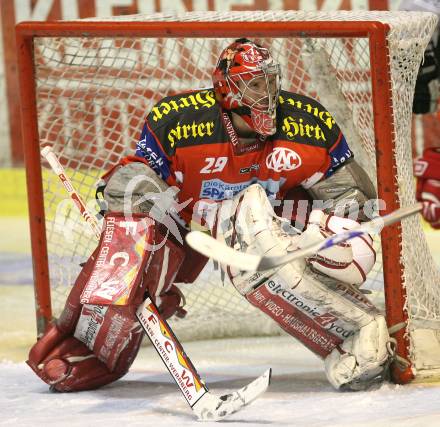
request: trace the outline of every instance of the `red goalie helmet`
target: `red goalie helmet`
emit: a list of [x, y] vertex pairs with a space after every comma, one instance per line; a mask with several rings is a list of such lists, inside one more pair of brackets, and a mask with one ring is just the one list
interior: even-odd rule
[[214, 90], [222, 107], [235, 112], [240, 115], [253, 130], [262, 135], [273, 135], [276, 130], [276, 111], [280, 89], [281, 76], [279, 64], [275, 62], [268, 49], [261, 46], [247, 39], [243, 38], [237, 40], [225, 49], [221, 53], [213, 75]]

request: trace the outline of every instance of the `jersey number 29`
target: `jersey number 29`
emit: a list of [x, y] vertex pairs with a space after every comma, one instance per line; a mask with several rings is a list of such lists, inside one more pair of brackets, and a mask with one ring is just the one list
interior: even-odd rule
[[208, 174], [212, 173], [221, 172], [224, 168], [227, 162], [228, 158], [226, 157], [217, 157], [219, 158], [212, 157], [209, 157], [205, 158], [206, 165], [200, 170], [200, 173], [204, 174]]

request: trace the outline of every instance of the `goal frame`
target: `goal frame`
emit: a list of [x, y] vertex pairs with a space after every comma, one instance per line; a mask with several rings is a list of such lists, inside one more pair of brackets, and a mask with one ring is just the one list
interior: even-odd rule
[[[369, 38], [373, 111], [376, 149], [377, 180], [381, 183], [378, 190], [378, 197], [385, 201], [386, 207], [380, 214], [387, 214], [399, 208], [397, 174], [388, 172], [393, 161], [394, 142], [393, 138], [394, 130], [393, 122], [387, 119], [393, 115], [391, 103], [392, 95], [387, 34], [391, 28], [388, 24], [377, 21], [323, 21], [315, 22], [305, 21], [283, 22], [246, 22], [246, 31], [243, 30], [243, 22], [107, 22], [87, 21], [34, 22], [19, 23], [16, 27], [17, 51], [19, 72], [22, 130], [25, 158], [28, 197], [36, 308], [37, 332], [42, 335], [52, 318], [51, 296], [47, 247], [37, 111], [35, 68], [33, 60], [33, 42], [35, 37], [126, 37], [163, 38], [184, 37], [188, 38], [205, 37], [242, 37], [245, 31], [247, 37], [287, 37], [291, 36], [312, 37], [354, 37]], [[396, 325], [406, 321], [408, 317], [404, 302], [407, 298], [402, 276], [403, 265], [400, 256], [401, 241], [398, 223], [383, 229], [381, 237], [386, 302], [399, 300], [401, 304], [386, 303], [386, 317], [389, 325]], [[397, 353], [408, 360], [409, 341], [404, 328], [392, 334], [397, 341]], [[412, 371], [409, 367], [404, 370], [393, 369], [393, 381], [404, 384], [414, 378]]]

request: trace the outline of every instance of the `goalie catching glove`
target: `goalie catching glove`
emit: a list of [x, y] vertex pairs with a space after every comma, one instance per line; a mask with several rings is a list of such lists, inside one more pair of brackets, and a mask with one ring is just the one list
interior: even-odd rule
[[[306, 259], [296, 260], [285, 265], [265, 272], [249, 273], [227, 266], [223, 267], [236, 288], [252, 304], [271, 317], [287, 332], [299, 340], [317, 355], [324, 359], [327, 378], [335, 388], [359, 390], [383, 379], [394, 352], [384, 317], [364, 295], [353, 284], [360, 285], [374, 264], [375, 256], [370, 236], [362, 236], [326, 249]], [[281, 256], [289, 252], [322, 240], [332, 233], [356, 226], [356, 221], [326, 215], [320, 211], [312, 211], [306, 231], [301, 234], [283, 219], [276, 216], [263, 188], [257, 184], [249, 187], [230, 201], [223, 202], [219, 210], [214, 230], [217, 238], [237, 250], [262, 256]]]

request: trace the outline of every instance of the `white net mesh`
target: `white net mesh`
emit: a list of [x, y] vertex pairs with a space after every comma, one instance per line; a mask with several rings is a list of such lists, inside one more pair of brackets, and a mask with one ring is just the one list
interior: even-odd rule
[[[62, 160], [77, 190], [94, 210], [94, 185], [105, 170], [124, 155], [133, 154], [145, 116], [154, 103], [166, 95], [190, 89], [211, 87], [211, 74], [219, 53], [233, 39], [227, 38], [92, 38], [74, 37], [35, 38], [35, 53], [39, 128], [41, 144], [49, 142]], [[270, 48], [273, 55], [280, 63], [283, 71], [283, 89], [318, 98], [336, 118], [357, 158], [376, 184], [375, 148], [369, 43], [367, 38], [340, 37], [326, 38], [316, 34], [316, 38], [286, 37], [257, 39], [260, 43]], [[127, 16], [113, 19], [136, 21], [379, 21], [390, 24], [388, 38], [391, 68], [393, 120], [395, 131], [395, 164], [390, 165], [389, 173], [398, 175], [400, 205], [408, 205], [414, 202], [414, 189], [410, 135], [411, 129], [411, 106], [416, 74], [425, 47], [435, 26], [435, 17], [423, 13], [385, 12], [278, 12], [189, 13], [182, 15]], [[244, 301], [228, 283], [222, 283], [219, 274], [210, 266], [204, 270], [195, 284], [181, 286], [187, 298], [188, 317], [184, 320], [170, 321], [180, 338], [273, 333], [279, 329]], [[68, 291], [80, 269], [79, 263], [84, 262], [96, 244], [55, 177], [46, 169], [43, 174], [52, 296], [54, 315], [59, 315]], [[428, 250], [418, 217], [404, 221], [402, 229], [402, 253], [404, 282], [408, 295], [409, 316], [412, 321], [432, 325], [440, 321], [439, 275]], [[367, 287], [383, 300], [383, 276], [380, 253], [380, 243], [377, 239], [378, 263], [368, 277]]]

